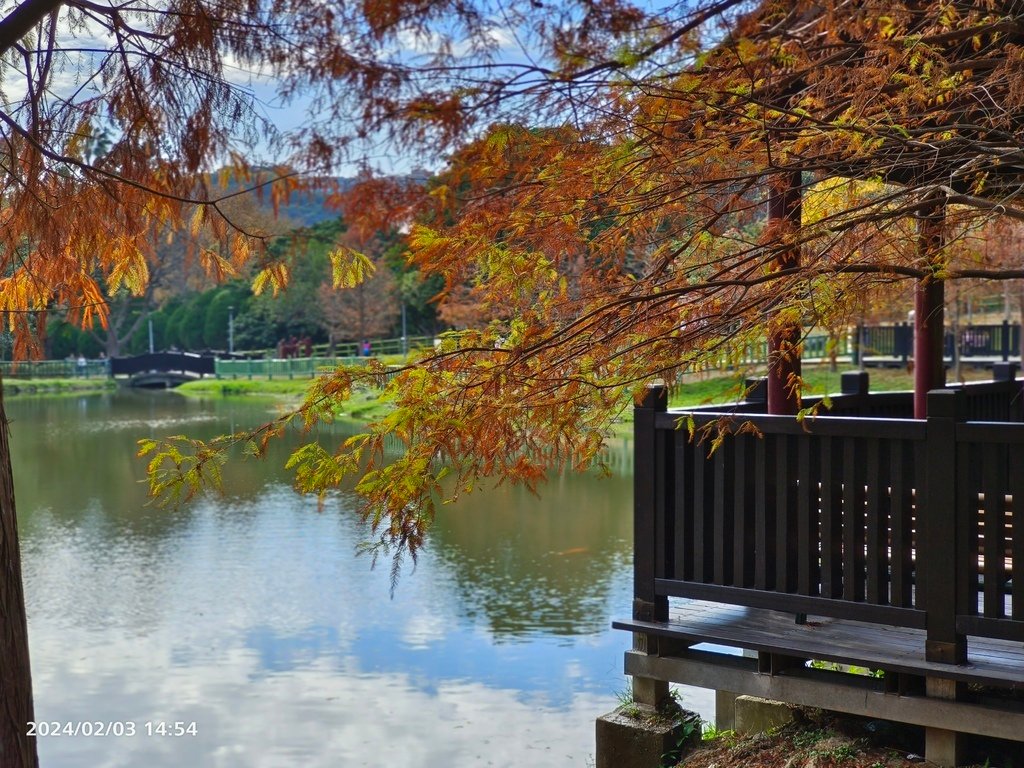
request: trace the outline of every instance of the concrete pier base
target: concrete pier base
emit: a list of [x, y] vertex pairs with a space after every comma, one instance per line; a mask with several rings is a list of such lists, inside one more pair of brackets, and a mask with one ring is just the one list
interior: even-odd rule
[[596, 726], [596, 768], [659, 768], [664, 765], [673, 764], [690, 751], [700, 740], [701, 735], [700, 718], [694, 713], [682, 710], [670, 717], [663, 716], [648, 708], [632, 706], [621, 707], [597, 719]]
[[735, 711], [734, 730], [741, 735], [751, 735], [768, 732], [781, 727], [793, 721], [793, 707], [785, 703], [754, 696], [744, 695], [735, 699]]
[[[961, 764], [966, 739], [964, 735], [955, 731], [933, 727], [925, 727], [925, 757], [928, 762], [943, 768], [954, 768]], [[928, 677], [926, 681], [926, 692], [929, 697], [955, 701], [960, 697], [962, 685], [955, 681]]]
[[723, 690], [715, 690], [715, 727], [719, 731], [735, 730], [735, 704], [738, 694]]

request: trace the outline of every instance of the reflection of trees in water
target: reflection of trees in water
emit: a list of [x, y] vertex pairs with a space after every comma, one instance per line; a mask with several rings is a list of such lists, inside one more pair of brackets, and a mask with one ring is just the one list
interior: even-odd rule
[[632, 552], [632, 477], [621, 473], [605, 480], [591, 475], [566, 474], [552, 479], [540, 489], [540, 499], [520, 488], [483, 489], [459, 500], [457, 504], [442, 509], [428, 545], [451, 574], [461, 604], [460, 611], [470, 618], [483, 619], [497, 637], [521, 638], [543, 627], [546, 634], [575, 635], [603, 632], [608, 626], [608, 599], [616, 583], [630, 567]]
[[[12, 421], [13, 460], [21, 530], [27, 538], [56, 520], [65, 525], [79, 525], [87, 515], [92, 526], [110, 526], [130, 531], [134, 535], [164, 537], [185, 526], [195, 510], [190, 504], [178, 510], [142, 511], [148, 501], [144, 460], [136, 458], [137, 439], [182, 434], [203, 440], [269, 421], [281, 406], [273, 401], [244, 398], [197, 399], [170, 392], [124, 391], [76, 396], [12, 398], [7, 408]], [[291, 485], [293, 475], [283, 467], [289, 453], [306, 439], [297, 428], [271, 444], [269, 455], [261, 460], [239, 455], [224, 470], [225, 494], [233, 500], [253, 501], [272, 483]], [[320, 433], [326, 446], [333, 447], [357, 429], [353, 424], [324, 425]], [[234, 504], [232, 508], [243, 514], [247, 506]]]
[[[125, 527], [140, 535], [160, 535], [188, 517], [189, 510], [139, 514], [148, 501], [144, 461], [136, 457], [137, 439], [181, 433], [205, 439], [273, 416], [266, 405], [193, 399], [170, 393], [120, 392], [69, 397], [16, 398], [8, 404], [12, 419], [13, 460], [20, 519], [25, 532], [32, 533], [34, 511], [44, 504], [50, 515], [66, 523], [77, 523], [87, 510], [101, 509], [104, 523]], [[284, 477], [281, 460], [235, 462], [227, 474], [228, 492], [251, 497], [270, 480]]]
[[[569, 635], [605, 631], [608, 620], [606, 607], [615, 576], [628, 569], [631, 555], [631, 483], [627, 445], [617, 445], [609, 460], [617, 475], [609, 479], [571, 474], [551, 479], [536, 498], [521, 488], [482, 489], [441, 512], [428, 545], [453, 579], [464, 615], [484, 618], [496, 636], [514, 638], [544, 627], [546, 632]], [[113, 532], [159, 541], [171, 540], [189, 526], [196, 512], [192, 505], [176, 510], [146, 510], [145, 463], [134, 455], [138, 438], [182, 433], [202, 439], [266, 421], [274, 415], [273, 403], [233, 398], [200, 400], [169, 393], [118, 392], [86, 396], [13, 399], [10, 405], [20, 523], [26, 543], [57, 525], [89, 530], [105, 542]], [[232, 502], [222, 506], [226, 515], [248, 516], [257, 511], [253, 504], [271, 484], [291, 484], [291, 475], [284, 467], [286, 456], [304, 437], [296, 431], [275, 444], [265, 461], [248, 458], [230, 462], [225, 471], [225, 489]], [[324, 443], [333, 446], [357, 428], [341, 424], [324, 430]], [[397, 439], [391, 450], [401, 450]]]

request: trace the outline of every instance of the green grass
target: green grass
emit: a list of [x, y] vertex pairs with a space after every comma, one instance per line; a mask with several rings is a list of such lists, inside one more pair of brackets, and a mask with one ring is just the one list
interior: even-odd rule
[[220, 379], [208, 378], [187, 382], [176, 388], [179, 393], [193, 395], [265, 395], [302, 397], [309, 386], [311, 380], [307, 378], [288, 379], [279, 377], [272, 379], [256, 377], [252, 379]]
[[[696, 374], [685, 376], [682, 385], [673, 392], [670, 402], [671, 407], [686, 407], [707, 404], [727, 403], [737, 400], [742, 393], [743, 378], [764, 375], [764, 370], [754, 370], [737, 374], [709, 374], [705, 379]], [[827, 365], [804, 365], [803, 376], [806, 387], [803, 394], [836, 394], [840, 389], [840, 376], [843, 371], [857, 370], [852, 366], [840, 366], [837, 371], [831, 371]], [[868, 368], [871, 392], [913, 390], [913, 375], [904, 368]], [[991, 373], [983, 369], [977, 370], [964, 368], [965, 380], [982, 380], [991, 378]]]
[[[305, 394], [310, 382], [308, 378], [256, 378], [222, 379], [208, 378], [183, 384], [176, 390], [186, 395], [207, 396], [264, 396], [297, 400]], [[671, 407], [685, 407], [732, 402], [741, 397], [743, 379], [750, 376], [763, 375], [763, 371], [752, 370], [734, 374], [687, 375], [680, 386], [673, 391], [670, 403]], [[367, 390], [355, 394], [341, 409], [341, 417], [363, 422], [376, 420], [390, 411], [390, 404], [381, 400], [378, 392]], [[845, 370], [857, 370], [851, 366], [841, 366], [838, 371], [831, 371], [827, 365], [804, 365], [805, 394], [835, 393], [840, 390], [840, 373]], [[877, 369], [869, 369], [871, 392], [913, 389], [913, 375], [904, 369]], [[631, 429], [632, 410], [628, 408], [623, 412], [621, 421], [613, 425], [613, 432], [625, 434]], [[990, 372], [983, 370], [976, 371], [968, 369], [965, 373], [968, 379], [985, 379], [990, 377]]]
[[[279, 378], [270, 379], [257, 377], [252, 379], [204, 379], [185, 383], [178, 387], [176, 391], [192, 396], [234, 396], [269, 397], [297, 401], [305, 395], [310, 382], [308, 378], [290, 380]], [[374, 420], [386, 414], [390, 409], [389, 403], [381, 400], [379, 391], [366, 389], [356, 391], [350, 399], [342, 404], [339, 415], [350, 420], [365, 422]]]

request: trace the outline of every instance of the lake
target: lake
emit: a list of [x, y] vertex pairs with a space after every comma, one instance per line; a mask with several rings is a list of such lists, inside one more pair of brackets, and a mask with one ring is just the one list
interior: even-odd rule
[[[228, 466], [224, 497], [209, 496], [176, 510], [147, 505], [143, 463], [133, 455], [139, 438], [183, 433], [205, 438], [272, 418], [275, 405], [242, 399], [198, 400], [167, 392], [121, 392], [80, 396], [9, 400], [37, 720], [58, 723], [97, 721], [135, 735], [49, 736], [38, 740], [43, 768], [171, 767], [249, 768], [365, 766], [584, 766], [592, 764], [594, 719], [618, 705], [616, 694], [628, 688], [620, 667], [631, 637], [609, 628], [613, 617], [629, 615], [631, 602], [631, 481], [627, 441], [611, 445], [615, 478], [569, 475], [552, 478], [538, 499], [520, 488], [487, 488], [443, 509], [415, 568], [408, 562], [392, 597], [388, 561], [374, 569], [355, 549], [366, 537], [350, 493], [335, 492], [323, 506], [292, 491], [281, 451], [266, 461], [244, 460]], [[714, 694], [687, 690], [682, 703], [710, 716]]]

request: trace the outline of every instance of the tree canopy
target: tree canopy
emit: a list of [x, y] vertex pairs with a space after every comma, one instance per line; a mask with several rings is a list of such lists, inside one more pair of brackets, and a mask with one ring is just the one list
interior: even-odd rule
[[[353, 474], [379, 543], [416, 553], [439, 501], [464, 492], [488, 476], [536, 486], [550, 468], [598, 464], [606, 426], [652, 377], [667, 378], [731, 346], [768, 336], [779, 352], [798, 352], [800, 327], [834, 327], [862, 310], [878, 284], [908, 281], [930, 298], [946, 280], [1024, 278], [1016, 256], [1001, 249], [951, 248], [957, 240], [1023, 220], [1024, 10], [1017, 1], [713, 0], [649, 3], [626, 0], [435, 0], [334, 3], [293, 0], [9, 0], [0, 12], [0, 309], [20, 355], [32, 354], [50, 311], [87, 326], [110, 315], [110, 300], [125, 291], [143, 297], [161, 262], [158, 245], [169, 230], [197, 234], [190, 256], [215, 279], [230, 277], [249, 263], [254, 291], [276, 291], [288, 280], [288, 260], [230, 210], [229, 199], [257, 186], [274, 205], [350, 161], [363, 171], [363, 183], [339, 195], [347, 223], [362, 242], [376, 232], [405, 232], [409, 260], [431, 284], [441, 284], [438, 309], [464, 326], [386, 385], [393, 412], [341, 446], [308, 445], [292, 456], [298, 488], [322, 493]], [[320, 379], [299, 411], [255, 433], [212, 442], [147, 444], [155, 493], [190, 493], [216, 472], [229, 442], [248, 439], [256, 453], [290, 420], [310, 426], [332, 417], [354, 386], [379, 374], [372, 366]], [[329, 253], [335, 286], [356, 285], [374, 271], [368, 256], [343, 246]], [[390, 183], [377, 172], [399, 155], [444, 168], [429, 184]], [[291, 127], [274, 126], [267, 103], [289, 104], [304, 116]], [[2, 545], [16, 544], [12, 494], [5, 494]], [[406, 452], [391, 464], [382, 461], [387, 434], [404, 441]], [[254, 157], [281, 161], [273, 172], [249, 170]], [[214, 182], [208, 172], [227, 163], [233, 177]]]
[[[341, 29], [365, 31], [336, 73], [350, 90], [327, 90], [360, 121], [350, 139], [390, 141], [397, 149], [446, 152], [446, 167], [420, 194], [371, 178], [342, 195], [347, 221], [370, 230], [401, 225], [408, 233], [409, 257], [422, 273], [444, 278], [438, 311], [471, 320], [387, 386], [395, 410], [365, 433], [333, 449], [311, 444], [293, 456], [299, 488], [320, 493], [354, 474], [381, 544], [416, 550], [440, 500], [466, 491], [485, 475], [536, 485], [550, 468], [598, 464], [606, 426], [651, 378], [672, 379], [691, 364], [768, 335], [798, 351], [800, 327], [834, 327], [861, 313], [877, 286], [906, 280], [925, 293], [950, 280], [1024, 278], [1020, 265], [952, 245], [997, 221], [1020, 221], [1024, 16], [1016, 2], [707, 2], [646, 6], [615, 0], [552, 4], [533, 2], [385, 4], [340, 10], [331, 21]], [[343, 370], [317, 383], [297, 417], [309, 426], [330, 415], [364, 374]], [[217, 462], [218, 446], [192, 444], [193, 460], [174, 467], [161, 462], [172, 453], [156, 451], [154, 490], [192, 484]], [[380, 460], [384, 435], [398, 435], [408, 450], [389, 465]]]
[[[334, 4], [276, 0], [69, 2], [29, 0], [11, 4], [0, 22], [4, 101], [0, 308], [27, 354], [40, 313], [62, 306], [81, 323], [107, 312], [100, 285], [143, 292], [151, 271], [155, 231], [212, 227], [226, 249], [197, 248], [196, 257], [213, 275], [225, 276], [256, 259], [255, 287], [276, 289], [287, 280], [287, 266], [225, 209], [225, 197], [202, 173], [227, 158], [246, 179], [245, 152], [265, 146], [284, 162], [276, 180], [249, 176], [272, 199], [347, 159], [363, 163], [365, 182], [340, 195], [347, 221], [360, 235], [402, 228], [415, 267], [444, 281], [438, 307], [466, 326], [387, 385], [395, 410], [364, 434], [332, 449], [311, 443], [293, 457], [299, 488], [320, 493], [354, 473], [380, 541], [416, 552], [439, 500], [469, 489], [484, 475], [535, 485], [551, 467], [598, 463], [606, 426], [642, 385], [765, 334], [798, 348], [800, 326], [834, 326], [859, 311], [876, 285], [905, 279], [924, 287], [955, 279], [1023, 277], [1020, 266], [944, 246], [998, 220], [1024, 220], [1020, 202], [1024, 18], [1017, 2], [685, 2], [649, 5], [618, 0]], [[188, 443], [188, 454], [152, 445], [154, 490], [189, 489], [215, 471], [223, 445]], [[367, 371], [342, 370], [318, 382], [295, 418], [309, 426], [331, 415]], [[445, 160], [444, 170], [428, 185], [390, 184], [371, 173], [384, 151]], [[269, 91], [306, 109], [308, 117], [295, 129], [279, 131], [260, 109]], [[332, 254], [336, 285], [355, 285], [373, 271], [367, 256], [343, 247]], [[381, 447], [387, 433], [407, 443], [403, 458], [384, 465]], [[250, 437], [257, 451], [283, 422]]]

